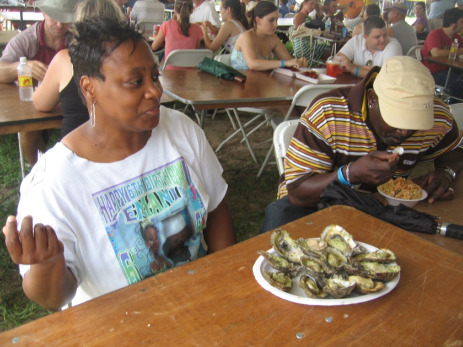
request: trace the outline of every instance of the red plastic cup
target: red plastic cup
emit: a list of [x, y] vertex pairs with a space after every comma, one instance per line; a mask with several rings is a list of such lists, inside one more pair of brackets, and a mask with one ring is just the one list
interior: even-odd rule
[[327, 75], [331, 77], [337, 77], [339, 67], [338, 63], [329, 61], [326, 63], [327, 69]]

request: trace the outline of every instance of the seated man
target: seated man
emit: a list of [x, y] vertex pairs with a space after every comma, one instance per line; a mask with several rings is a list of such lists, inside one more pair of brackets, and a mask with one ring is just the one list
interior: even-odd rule
[[194, 8], [193, 12], [190, 16], [190, 23], [199, 23], [208, 22], [212, 25], [208, 27], [212, 29], [213, 34], [216, 35], [220, 29], [221, 23], [220, 17], [215, 7], [215, 3], [213, 1], [205, 0], [194, 0]]
[[342, 67], [348, 72], [357, 77], [364, 77], [373, 66], [382, 66], [387, 59], [393, 56], [402, 55], [402, 49], [399, 42], [395, 39], [387, 36], [386, 26], [384, 20], [377, 16], [369, 16], [364, 23], [364, 34], [352, 37], [341, 49], [338, 54]]
[[[447, 106], [434, 96], [434, 81], [429, 71], [416, 59], [405, 56], [396, 56], [386, 61], [382, 68], [374, 67], [361, 82], [352, 87], [340, 88], [322, 94], [315, 99], [303, 114], [290, 144], [284, 160], [285, 171], [278, 192], [279, 199], [267, 207], [262, 233], [315, 211], [322, 192], [331, 182], [337, 180], [352, 188], [358, 185], [364, 190], [374, 191], [377, 186], [396, 176], [408, 177], [420, 161], [434, 160], [435, 170], [416, 180], [428, 193], [428, 202], [433, 203], [437, 200], [453, 199], [453, 190], [451, 186], [457, 174], [463, 170], [463, 133], [458, 127]], [[405, 150], [400, 156], [391, 151], [399, 145]]]
[[[20, 57], [24, 56], [28, 60], [27, 64], [32, 68], [32, 77], [37, 81], [41, 81], [44, 77], [48, 66], [55, 54], [65, 47], [65, 37], [69, 29], [69, 23], [72, 23], [74, 18], [74, 9], [79, 0], [65, 0], [59, 3], [55, 1], [45, 0], [37, 1], [37, 6], [43, 13], [44, 21], [32, 25], [9, 41], [0, 59], [0, 83], [11, 83], [17, 79], [17, 69]], [[21, 148], [26, 159], [30, 165], [34, 165], [37, 160], [37, 151], [44, 151], [46, 132], [38, 131], [21, 133]]]
[[388, 17], [391, 24], [387, 31], [389, 36], [396, 38], [399, 42], [402, 48], [402, 54], [406, 56], [410, 48], [417, 45], [417, 39], [415, 30], [405, 20], [406, 15], [408, 10], [407, 6], [401, 3], [394, 3], [390, 8]]
[[164, 16], [165, 8], [164, 4], [158, 0], [137, 0], [134, 5], [130, 13], [130, 17], [131, 21], [135, 21], [140, 27], [144, 32], [144, 37], [149, 37], [153, 35], [153, 26], [156, 24], [160, 24], [164, 22]]
[[[425, 59], [428, 57], [448, 56], [452, 42], [457, 39], [459, 43], [457, 54], [463, 54], [463, 39], [458, 33], [463, 30], [463, 10], [455, 8], [445, 11], [443, 19], [443, 27], [433, 30], [427, 37], [421, 52], [423, 58], [422, 62], [431, 72], [436, 84], [443, 86], [445, 85], [449, 68], [444, 65], [430, 62]], [[447, 86], [450, 95], [463, 99], [463, 74], [460, 70], [452, 69]]]
[[431, 25], [431, 29], [434, 30], [443, 26], [443, 15], [446, 10], [449, 9], [455, 8], [456, 5], [459, 8], [463, 8], [463, 0], [440, 0], [428, 2], [429, 8], [428, 18]]

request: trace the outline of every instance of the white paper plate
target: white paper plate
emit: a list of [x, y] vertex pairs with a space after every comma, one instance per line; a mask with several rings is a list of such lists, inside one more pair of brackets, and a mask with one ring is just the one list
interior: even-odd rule
[[[361, 295], [363, 294], [352, 293], [347, 297], [336, 299], [332, 298], [318, 299], [308, 298], [305, 294], [302, 288], [299, 287], [299, 280], [302, 273], [298, 274], [293, 280], [293, 287], [290, 292], [285, 292], [272, 286], [268, 282], [263, 276], [263, 271], [276, 271], [268, 264], [263, 256], [259, 256], [253, 267], [253, 273], [256, 280], [263, 288], [279, 298], [292, 302], [305, 305], [326, 306], [332, 306], [356, 304], [374, 300], [387, 294], [393, 290], [397, 285], [400, 278], [400, 274], [391, 281], [389, 282], [385, 282], [385, 287], [379, 292]], [[361, 242], [357, 242], [366, 248], [368, 252], [373, 252], [378, 249], [375, 247]], [[277, 253], [272, 248], [268, 252], [273, 254]]]
[[294, 76], [296, 71], [294, 71], [288, 68], [277, 68], [273, 70], [274, 72], [285, 75], [291, 77], [293, 77]]
[[[312, 70], [314, 70], [318, 73], [318, 77], [317, 79], [306, 76], [302, 73], [298, 72], [295, 73], [295, 77], [302, 80], [307, 81], [314, 84], [328, 84], [333, 83], [337, 80], [335, 79], [337, 78], [329, 76], [323, 73], [319, 73], [316, 68]], [[325, 71], [326, 73], [326, 69], [324, 69]]]

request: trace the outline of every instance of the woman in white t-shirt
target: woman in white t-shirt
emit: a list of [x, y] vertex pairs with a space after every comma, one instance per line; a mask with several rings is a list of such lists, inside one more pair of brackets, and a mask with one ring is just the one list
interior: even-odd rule
[[[73, 305], [126, 286], [162, 271], [224, 248], [236, 242], [229, 211], [225, 201], [227, 186], [222, 176], [222, 169], [202, 130], [191, 120], [180, 112], [161, 107], [160, 100], [163, 90], [159, 80], [159, 71], [151, 50], [142, 36], [125, 22], [103, 17], [76, 23], [76, 36], [69, 49], [75, 75], [91, 119], [73, 131], [42, 156], [21, 185], [21, 195], [17, 217], [9, 216], [3, 229], [6, 244], [13, 261], [20, 266], [25, 294], [32, 300], [49, 309], [56, 310], [72, 301]], [[152, 226], [157, 233], [148, 232], [147, 226]]]

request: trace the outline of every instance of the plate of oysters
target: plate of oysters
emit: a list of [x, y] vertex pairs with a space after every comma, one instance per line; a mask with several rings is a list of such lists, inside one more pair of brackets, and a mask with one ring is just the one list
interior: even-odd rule
[[398, 284], [400, 277], [400, 267], [397, 263], [397, 258], [391, 250], [378, 248], [368, 244], [355, 241], [352, 236], [341, 226], [332, 224], [326, 227], [322, 232], [320, 238], [303, 238], [296, 240], [291, 237], [288, 232], [282, 229], [275, 230], [271, 236], [271, 242], [272, 248], [266, 251], [258, 251], [259, 256], [253, 267], [253, 274], [258, 283], [266, 290], [280, 298], [291, 302], [308, 305], [329, 306], [356, 304], [373, 300], [385, 295], [392, 291]]

